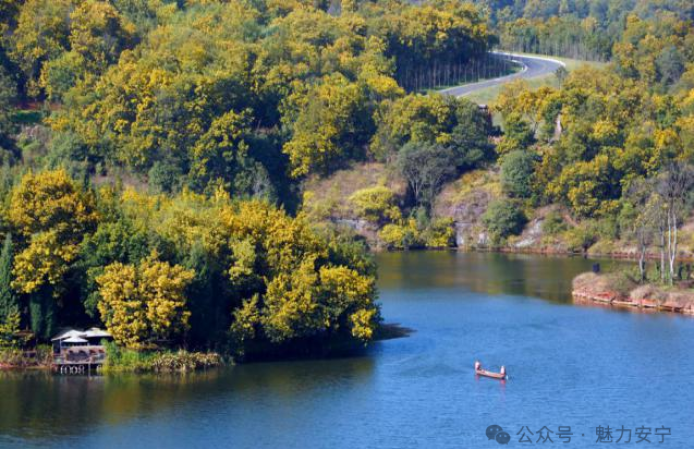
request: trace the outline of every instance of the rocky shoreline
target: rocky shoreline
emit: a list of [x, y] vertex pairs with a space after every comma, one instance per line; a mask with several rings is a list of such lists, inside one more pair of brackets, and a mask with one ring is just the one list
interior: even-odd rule
[[592, 273], [585, 273], [576, 277], [573, 282], [572, 298], [577, 303], [608, 307], [621, 308], [642, 312], [665, 312], [691, 316], [694, 316], [694, 290], [688, 289], [668, 288], [668, 289], [650, 284], [638, 285], [610, 275], [599, 275]]

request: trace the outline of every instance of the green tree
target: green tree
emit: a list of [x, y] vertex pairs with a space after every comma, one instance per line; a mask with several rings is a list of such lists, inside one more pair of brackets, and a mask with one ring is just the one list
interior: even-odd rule
[[420, 145], [411, 143], [405, 146], [398, 155], [397, 167], [407, 181], [410, 192], [416, 203], [429, 209], [433, 204], [434, 198], [444, 183], [455, 175], [455, 155], [450, 148], [437, 145]]
[[1, 162], [6, 163], [12, 161], [17, 155], [16, 143], [14, 137], [16, 127], [12, 120], [11, 115], [13, 111], [13, 105], [17, 98], [16, 84], [4, 67], [0, 66], [0, 158]]
[[491, 239], [493, 243], [499, 243], [509, 236], [520, 234], [527, 221], [526, 217], [518, 203], [514, 201], [506, 199], [501, 199], [491, 203], [482, 217], [483, 222], [487, 228]]
[[661, 82], [667, 85], [673, 84], [677, 82], [685, 71], [685, 67], [686, 61], [679, 50], [675, 46], [671, 45], [660, 52], [656, 59], [656, 65]]
[[239, 172], [243, 170], [244, 159], [248, 158], [249, 143], [247, 141], [251, 133], [250, 129], [251, 111], [247, 110], [240, 113], [231, 111], [214, 120], [206, 133], [201, 137], [193, 148], [191, 157], [192, 165], [189, 174], [192, 186], [198, 191], [203, 191], [209, 184], [218, 180], [225, 184], [228, 191], [233, 191], [233, 182]]
[[533, 194], [533, 189], [536, 158], [530, 151], [514, 150], [503, 157], [501, 164], [501, 181], [504, 192], [511, 197], [522, 198], [528, 198]]
[[4, 322], [9, 319], [11, 314], [19, 310], [18, 298], [11, 285], [12, 277], [12, 266], [14, 253], [12, 238], [11, 234], [7, 234], [0, 256], [0, 322]]

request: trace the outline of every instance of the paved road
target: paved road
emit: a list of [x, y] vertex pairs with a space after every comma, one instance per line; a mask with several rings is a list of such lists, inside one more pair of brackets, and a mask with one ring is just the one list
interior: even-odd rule
[[457, 97], [464, 96], [477, 91], [490, 87], [503, 84], [516, 79], [529, 79], [553, 73], [560, 67], [565, 66], [564, 63], [555, 59], [542, 57], [513, 55], [507, 53], [495, 52], [498, 54], [504, 55], [510, 59], [520, 63], [523, 67], [522, 71], [502, 77], [464, 85], [448, 88], [439, 92], [446, 95], [452, 95]]

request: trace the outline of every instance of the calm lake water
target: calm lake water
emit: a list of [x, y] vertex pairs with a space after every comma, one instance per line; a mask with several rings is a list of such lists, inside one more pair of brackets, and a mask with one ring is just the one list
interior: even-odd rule
[[[357, 357], [330, 360], [251, 364], [185, 377], [55, 377], [42, 374], [0, 374], [0, 448], [187, 448], [209, 447], [254, 448], [470, 448], [498, 447], [497, 441], [488, 441], [484, 429], [495, 423], [511, 435], [510, 445], [519, 445], [517, 432], [525, 425], [534, 433], [531, 437], [534, 444], [543, 425], [556, 432], [560, 426], [571, 426], [573, 438], [566, 447], [596, 447], [596, 426], [611, 427], [613, 441], [622, 435], [614, 428], [632, 429], [631, 446], [636, 442], [635, 428], [671, 428], [671, 435], [659, 446], [660, 436], [650, 435], [649, 440], [660, 447], [682, 448], [694, 445], [693, 384], [694, 319], [668, 315], [647, 315], [571, 305], [569, 295], [571, 277], [590, 268], [591, 261], [579, 259], [438, 252], [379, 254], [381, 300], [385, 319], [416, 330], [410, 337], [379, 342]], [[506, 382], [475, 378], [471, 369], [476, 358], [494, 370], [505, 363], [511, 376]], [[563, 442], [554, 434], [549, 434], [556, 445]]]

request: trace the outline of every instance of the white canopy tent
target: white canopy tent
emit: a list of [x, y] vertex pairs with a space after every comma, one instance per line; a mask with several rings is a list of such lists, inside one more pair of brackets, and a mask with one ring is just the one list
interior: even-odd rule
[[64, 344], [87, 344], [88, 340], [76, 336], [72, 336], [72, 337], [62, 340], [63, 345]]
[[50, 340], [53, 341], [63, 341], [70, 338], [75, 337], [81, 338], [84, 334], [84, 332], [72, 329], [70, 330], [64, 331], [59, 334]]
[[92, 328], [84, 332], [84, 336], [89, 339], [94, 338], [105, 338], [107, 339], [112, 337], [111, 334], [104, 330], [97, 328]]

